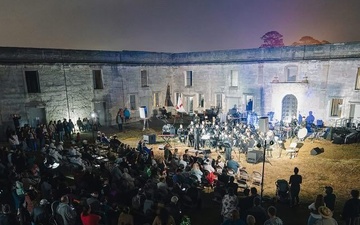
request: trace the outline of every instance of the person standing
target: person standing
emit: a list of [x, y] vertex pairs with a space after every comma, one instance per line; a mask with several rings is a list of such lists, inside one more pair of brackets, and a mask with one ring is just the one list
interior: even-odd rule
[[299, 200], [300, 186], [302, 183], [302, 176], [298, 174], [299, 172], [299, 170], [296, 166], [294, 169], [294, 174], [290, 176], [290, 182], [289, 180], [291, 198], [291, 202], [290, 207], [292, 207], [299, 204]]
[[124, 110], [124, 114], [125, 122], [127, 122], [130, 118], [130, 112], [128, 108], [125, 108]]
[[200, 130], [199, 124], [197, 124], [195, 125], [194, 134], [194, 148], [195, 150], [199, 150], [200, 148], [201, 128]]
[[353, 225], [357, 224], [354, 222], [358, 221], [359, 223], [360, 219], [360, 207], [359, 190], [352, 190], [351, 193], [350, 192], [352, 198], [346, 201], [344, 207], [343, 206], [342, 216], [345, 221], [346, 221], [346, 225]]
[[319, 208], [322, 206], [325, 206], [324, 199], [323, 195], [320, 194], [316, 196], [315, 202], [314, 202], [308, 206], [308, 208], [310, 211], [310, 215], [308, 219], [307, 225], [313, 225], [318, 222], [317, 221], [322, 219], [322, 217], [319, 212]]
[[333, 188], [331, 186], [327, 186], [326, 185], [325, 190], [326, 195], [324, 197], [324, 201], [327, 207], [332, 211], [334, 211], [335, 207], [336, 196], [337, 195], [333, 194]]
[[224, 221], [232, 219], [233, 211], [237, 209], [238, 202], [238, 198], [235, 194], [234, 190], [232, 188], [228, 188], [227, 192], [229, 193], [225, 194], [222, 200], [221, 210], [221, 214], [223, 218], [223, 222]]
[[16, 132], [19, 133], [20, 129], [20, 122], [21, 116], [17, 114], [13, 114], [13, 118], [11, 119], [13, 119], [14, 127]]
[[123, 119], [124, 115], [123, 114], [123, 110], [120, 108], [117, 114], [116, 118], [116, 122], [118, 125], [118, 127], [119, 131], [123, 131]]

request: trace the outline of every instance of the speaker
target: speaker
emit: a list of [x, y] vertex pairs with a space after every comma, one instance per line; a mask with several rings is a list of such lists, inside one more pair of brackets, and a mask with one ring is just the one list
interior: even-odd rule
[[247, 154], [247, 162], [249, 163], [251, 163], [255, 164], [259, 162], [259, 161], [263, 156], [263, 151], [255, 150], [251, 151], [250, 150]]
[[323, 148], [315, 147], [317, 148], [313, 148], [310, 152], [311, 155], [316, 155], [320, 154], [324, 152], [324, 149]]
[[148, 116], [147, 107], [145, 106], [141, 106], [140, 108], [139, 106], [139, 111], [140, 117], [141, 119], [145, 119], [149, 117]]
[[156, 136], [155, 134], [151, 134], [149, 135], [143, 135], [143, 141], [148, 144], [156, 144]]
[[268, 117], [260, 117], [259, 120], [258, 124], [259, 126], [259, 131], [265, 134], [269, 131], [269, 122]]

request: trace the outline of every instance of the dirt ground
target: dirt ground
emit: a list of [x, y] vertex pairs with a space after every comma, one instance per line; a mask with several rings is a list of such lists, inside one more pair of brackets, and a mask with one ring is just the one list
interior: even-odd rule
[[[349, 198], [349, 194], [352, 189], [360, 189], [360, 183], [359, 175], [360, 169], [360, 144], [340, 145], [336, 145], [327, 140], [305, 140], [299, 144], [300, 148], [297, 157], [290, 159], [285, 150], [281, 150], [278, 146], [273, 146], [272, 157], [267, 157], [264, 173], [264, 196], [275, 197], [276, 187], [275, 182], [279, 179], [284, 179], [288, 180], [293, 173], [294, 167], [298, 167], [303, 178], [303, 182], [300, 194], [300, 206], [292, 208], [285, 204], [276, 203], [279, 217], [283, 219], [284, 224], [305, 224], [309, 215], [307, 207], [315, 198], [317, 194], [324, 194], [324, 186], [332, 186], [337, 197], [336, 206], [334, 217], [341, 223], [340, 215], [344, 202]], [[141, 122], [133, 122], [125, 126], [125, 132], [119, 133], [115, 127], [107, 128], [105, 132], [108, 136], [116, 133], [120, 140], [135, 147], [137, 143], [144, 135], [151, 134], [161, 134], [161, 124], [150, 123], [150, 129], [143, 131]], [[210, 193], [203, 192], [204, 198], [203, 206], [201, 210], [193, 212], [193, 224], [201, 224], [216, 225], [220, 224], [220, 205], [212, 201], [212, 194], [210, 190]], [[235, 149], [233, 153], [240, 163], [250, 175], [255, 171], [262, 172], [262, 160], [258, 163], [254, 164], [247, 163], [245, 154], [241, 154]], [[153, 149], [156, 156], [161, 157], [163, 153], [158, 147], [164, 143], [160, 136], [156, 136], [156, 144], [147, 145]], [[173, 148], [177, 147], [181, 153], [188, 147], [174, 139], [171, 143]], [[324, 148], [324, 152], [314, 156], [309, 154], [314, 147]], [[215, 158], [219, 154], [212, 150], [211, 157]], [[286, 148], [289, 146], [292, 140], [288, 139], [285, 143]], [[260, 186], [249, 183], [250, 186], [255, 186], [260, 192]]]

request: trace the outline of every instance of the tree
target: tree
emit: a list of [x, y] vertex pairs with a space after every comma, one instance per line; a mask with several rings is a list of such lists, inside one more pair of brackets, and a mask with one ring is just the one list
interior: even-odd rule
[[264, 42], [265, 43], [261, 45], [260, 48], [273, 47], [279, 47], [284, 46], [283, 39], [283, 35], [276, 31], [270, 31], [263, 35], [261, 38]]
[[294, 46], [311, 45], [327, 44], [331, 43], [325, 40], [321, 41], [320, 41], [310, 36], [303, 36], [303, 38], [302, 36], [298, 42], [295, 42], [291, 45]]

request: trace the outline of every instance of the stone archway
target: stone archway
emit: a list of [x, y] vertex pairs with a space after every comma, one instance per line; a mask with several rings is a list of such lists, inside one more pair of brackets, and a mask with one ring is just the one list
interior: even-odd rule
[[289, 94], [285, 96], [284, 97], [282, 101], [282, 119], [283, 121], [290, 122], [295, 115], [295, 119], [297, 115], [298, 102], [297, 99], [294, 95], [290, 94]]

